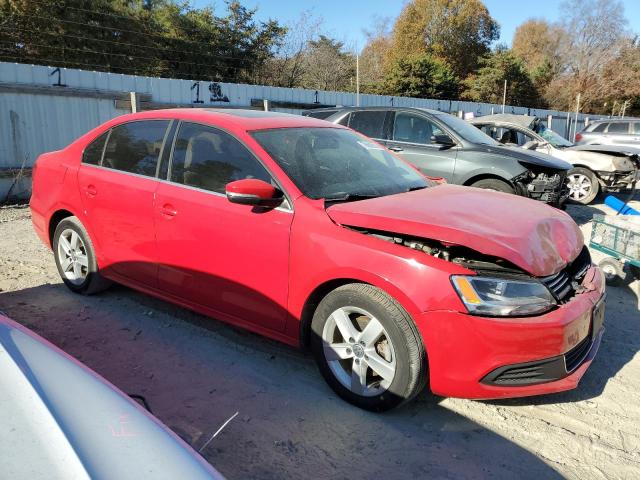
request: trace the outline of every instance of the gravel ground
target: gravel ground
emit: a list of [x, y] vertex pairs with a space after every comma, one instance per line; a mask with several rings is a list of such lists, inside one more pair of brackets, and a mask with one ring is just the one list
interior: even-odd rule
[[[364, 478], [503, 478], [640, 479], [640, 348], [639, 281], [625, 287], [609, 288], [605, 336], [598, 356], [576, 391], [520, 400], [484, 402], [437, 398], [426, 393], [406, 407], [384, 414], [372, 414], [352, 407], [338, 399], [325, 384], [307, 354], [223, 324], [118, 285], [98, 296], [85, 297], [71, 294], [60, 281], [50, 252], [40, 243], [31, 227], [28, 208], [0, 208], [0, 309], [88, 365], [124, 391], [144, 395], [159, 418], [198, 450], [226, 419], [238, 410], [239, 414], [201, 453], [229, 479]], [[587, 235], [592, 214], [608, 210], [602, 204], [588, 207], [570, 206], [569, 211]]]

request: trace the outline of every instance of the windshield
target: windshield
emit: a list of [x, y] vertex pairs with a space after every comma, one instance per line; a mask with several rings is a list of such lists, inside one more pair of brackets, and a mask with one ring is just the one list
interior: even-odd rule
[[535, 127], [535, 131], [554, 147], [568, 147], [574, 145], [572, 143], [561, 136], [552, 130], [545, 127], [542, 123], [537, 123], [539, 124]]
[[464, 120], [449, 114], [443, 113], [436, 114], [437, 118], [466, 141], [476, 144], [481, 144], [485, 145], [498, 146], [502, 145], [473, 125]]
[[280, 128], [250, 132], [253, 137], [281, 167], [304, 194], [312, 199], [328, 199], [351, 196], [355, 197], [384, 196], [430, 186], [429, 182], [411, 167], [374, 142], [349, 130], [333, 128]]

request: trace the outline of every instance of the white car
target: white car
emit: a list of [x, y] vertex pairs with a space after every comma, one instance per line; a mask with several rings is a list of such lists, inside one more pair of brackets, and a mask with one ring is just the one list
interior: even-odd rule
[[543, 121], [533, 116], [509, 114], [496, 114], [476, 118], [469, 121], [484, 132], [504, 144], [516, 146], [545, 153], [570, 163], [575, 167], [567, 173], [567, 185], [569, 189], [569, 199], [584, 205], [592, 202], [600, 191], [618, 191], [631, 188], [636, 181], [640, 179], [635, 164], [640, 153], [640, 149], [627, 146], [599, 145], [575, 145], [544, 125]]
[[126, 395], [82, 364], [37, 335], [0, 314], [0, 478], [29, 480], [131, 479], [223, 479], [221, 475], [175, 434]]

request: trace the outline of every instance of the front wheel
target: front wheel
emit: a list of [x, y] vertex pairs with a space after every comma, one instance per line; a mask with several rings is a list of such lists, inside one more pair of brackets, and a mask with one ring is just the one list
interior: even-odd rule
[[57, 269], [65, 285], [75, 293], [90, 294], [96, 293], [108, 287], [111, 283], [100, 275], [92, 242], [86, 230], [77, 217], [73, 216], [64, 219], [57, 225], [53, 238], [53, 248]]
[[487, 178], [476, 181], [469, 186], [479, 188], [490, 190], [506, 193], [515, 194], [515, 190], [511, 185], [504, 181], [499, 179], [491, 178]]
[[322, 374], [329, 385], [340, 397], [361, 408], [374, 411], [388, 410], [410, 400], [425, 386], [427, 379], [427, 364], [424, 346], [411, 317], [397, 302], [380, 289], [366, 284], [349, 284], [338, 288], [330, 293], [320, 302], [313, 316], [311, 346], [315, 359]]
[[607, 257], [600, 261], [598, 265], [604, 273], [606, 285], [620, 286], [625, 284], [629, 278], [628, 277], [628, 273], [626, 272], [622, 263], [616, 259], [609, 257]]
[[574, 202], [585, 205], [591, 203], [599, 193], [600, 185], [595, 173], [588, 169], [581, 167], [575, 167], [568, 172], [566, 179], [566, 184], [569, 190], [569, 198]]

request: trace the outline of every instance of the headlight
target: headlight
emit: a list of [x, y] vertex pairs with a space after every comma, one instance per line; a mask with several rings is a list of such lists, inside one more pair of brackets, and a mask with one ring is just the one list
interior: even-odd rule
[[556, 303], [549, 290], [542, 284], [538, 282], [476, 276], [457, 276], [452, 276], [452, 282], [458, 294], [470, 313], [478, 315], [497, 316], [519, 316], [537, 314], [544, 312], [552, 308]]

